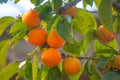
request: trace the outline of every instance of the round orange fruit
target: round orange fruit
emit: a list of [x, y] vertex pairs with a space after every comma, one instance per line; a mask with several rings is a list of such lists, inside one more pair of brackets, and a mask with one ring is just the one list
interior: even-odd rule
[[77, 10], [76, 6], [73, 6], [69, 8], [62, 12], [62, 16], [66, 15], [70, 15], [71, 17], [75, 17], [77, 14]]
[[114, 59], [114, 65], [116, 68], [120, 70], [120, 55], [117, 55]]
[[108, 31], [102, 24], [96, 31], [96, 38], [102, 42], [102, 43], [106, 44], [114, 40], [115, 38], [115, 34], [113, 34], [113, 33]]
[[53, 30], [49, 36], [48, 35], [47, 41], [48, 45], [53, 48], [59, 48], [63, 46], [65, 42], [57, 33], [56, 30]]
[[33, 45], [37, 46], [41, 46], [46, 42], [47, 34], [45, 30], [46, 29], [40, 28], [36, 28], [32, 30], [28, 33], [28, 39], [29, 43], [31, 43]]
[[70, 75], [74, 75], [78, 73], [80, 69], [81, 65], [79, 60], [76, 58], [69, 57], [69, 58], [64, 59], [62, 66], [63, 67], [63, 71], [68, 74]]
[[46, 66], [52, 68], [50, 67], [55, 67], [56, 66], [60, 63], [61, 59], [61, 55], [59, 51], [57, 49], [51, 48], [47, 48], [49, 49], [44, 50], [41, 56], [41, 59]]
[[39, 17], [39, 13], [35, 10], [33, 9], [31, 9], [29, 10], [22, 15], [22, 22], [26, 24], [28, 27], [33, 28], [38, 27], [39, 26], [41, 22]]

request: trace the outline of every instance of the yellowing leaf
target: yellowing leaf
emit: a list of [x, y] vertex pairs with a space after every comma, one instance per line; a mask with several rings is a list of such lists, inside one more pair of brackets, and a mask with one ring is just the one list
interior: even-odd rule
[[87, 12], [84, 10], [80, 10], [79, 9], [78, 14], [73, 20], [73, 28], [79, 33], [83, 35], [84, 35], [91, 29], [96, 29], [97, 27], [96, 21], [94, 17], [91, 13]]

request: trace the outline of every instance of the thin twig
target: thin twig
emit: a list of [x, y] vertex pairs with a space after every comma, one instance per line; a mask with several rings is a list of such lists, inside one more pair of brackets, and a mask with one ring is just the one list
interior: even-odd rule
[[100, 60], [102, 58], [98, 58], [88, 57], [77, 57], [80, 59], [87, 59], [96, 60]]
[[76, 0], [72, 2], [71, 2], [68, 4], [67, 4], [59, 9], [59, 10], [56, 12], [60, 14], [67, 9], [75, 5], [82, 0]]
[[119, 52], [112, 47], [106, 44], [102, 44], [109, 48], [118, 53]]

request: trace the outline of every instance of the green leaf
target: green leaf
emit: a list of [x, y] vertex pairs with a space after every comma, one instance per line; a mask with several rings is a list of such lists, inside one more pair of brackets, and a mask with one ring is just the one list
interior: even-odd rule
[[16, 80], [22, 80], [20, 79], [24, 77], [24, 71], [23, 70], [19, 70], [18, 74], [15, 79]]
[[49, 21], [49, 20], [52, 16], [52, 10], [51, 6], [45, 5], [41, 5], [41, 6], [34, 8], [39, 12], [40, 18], [40, 19], [46, 21], [46, 22]]
[[71, 22], [70, 24], [66, 18], [64, 18], [64, 19], [59, 21], [56, 27], [57, 32], [65, 41], [70, 42], [71, 42], [72, 38], [71, 24]]
[[7, 55], [9, 44], [10, 46], [10, 40], [5, 40], [1, 42], [0, 43], [0, 72], [6, 65]]
[[102, 80], [120, 80], [120, 73], [114, 72], [112, 71], [107, 73], [103, 76]]
[[[103, 44], [98, 41], [95, 41], [94, 48], [95, 50], [93, 51], [95, 51], [93, 55], [99, 57], [110, 57], [111, 54], [119, 54], [115, 51], [118, 50], [118, 45], [116, 40], [113, 40], [113, 41], [106, 45], [109, 45], [107, 46]], [[111, 47], [108, 47], [109, 46]]]
[[14, 0], [14, 3], [17, 3], [21, 0]]
[[47, 27], [47, 32], [50, 34], [52, 30], [56, 27], [58, 23], [61, 19], [61, 16], [56, 16], [52, 17], [48, 22]]
[[102, 59], [97, 63], [97, 67], [104, 68], [105, 68], [106, 65], [108, 61], [108, 58], [104, 58]]
[[39, 59], [37, 55], [35, 54], [33, 58], [32, 67], [32, 72], [33, 76], [32, 74], [33, 78], [32, 80], [36, 80], [37, 79], [38, 67], [39, 63]]
[[120, 33], [120, 16], [116, 17], [113, 23], [113, 28], [114, 32], [116, 32]]
[[11, 23], [15, 20], [13, 17], [5, 16], [7, 17], [4, 17], [0, 18], [0, 37], [4, 31], [10, 24]]
[[70, 55], [75, 56], [80, 56], [81, 54], [81, 47], [84, 45], [80, 42], [75, 41], [77, 40], [73, 40], [73, 43], [66, 43], [64, 46], [64, 50], [68, 52], [69, 52]]
[[84, 39], [84, 46], [86, 50], [87, 51], [90, 47], [95, 38], [95, 30], [89, 30], [86, 35]]
[[48, 70], [50, 70], [45, 66], [40, 64], [38, 69], [37, 80], [46, 80], [48, 74]]
[[84, 2], [89, 5], [92, 6], [93, 5], [93, 1], [95, 0], [85, 0], [82, 2]]
[[13, 35], [17, 34], [19, 31], [27, 31], [28, 29], [26, 25], [22, 22], [17, 22], [19, 23], [15, 23], [10, 29], [9, 33]]
[[18, 67], [20, 63], [21, 62], [13, 62], [11, 63], [0, 72], [0, 78], [2, 78], [2, 80], [10, 80], [11, 76], [12, 78], [18, 70], [19, 68]]
[[[107, 1], [109, 0], [101, 0], [101, 3], [98, 9], [98, 15], [102, 24], [104, 25], [104, 28], [105, 26], [107, 30], [111, 32], [113, 31], [112, 24], [112, 0]], [[107, 3], [107, 4], [106, 5], [106, 3]]]
[[30, 0], [32, 4], [36, 5], [36, 6], [42, 3], [44, 0]]
[[92, 74], [90, 71], [89, 63], [89, 59], [85, 64], [84, 69], [85, 67], [85, 72], [90, 75]]
[[102, 0], [94, 0], [97, 8], [99, 8], [101, 1]]
[[54, 68], [50, 68], [48, 72], [48, 80], [62, 80], [62, 76], [60, 71], [58, 67], [52, 67]]
[[89, 65], [89, 69], [90, 73], [89, 75], [88, 73], [90, 80], [101, 80], [100, 73], [96, 66], [94, 62], [93, 61], [91, 65]]
[[14, 48], [19, 42], [19, 41], [25, 37], [27, 31], [20, 31], [14, 35], [11, 42], [12, 43], [11, 48]]
[[78, 12], [78, 14], [73, 20], [73, 26], [72, 24], [74, 30], [75, 29], [79, 34], [83, 34], [84, 35], [91, 29], [96, 29], [97, 27], [96, 21], [94, 17], [91, 13], [87, 12], [84, 10], [80, 9]]
[[32, 80], [32, 64], [31, 59], [28, 58], [26, 61], [25, 68], [25, 74], [24, 72], [26, 80]]
[[54, 11], [55, 11], [59, 10], [62, 6], [62, 0], [52, 0], [53, 6]]
[[[113, 48], [113, 49], [118, 50], [118, 45], [116, 40], [114, 40], [108, 44], [106, 45], [109, 45], [107, 46], [105, 45], [96, 40], [94, 46], [95, 51], [98, 51], [104, 49], [112, 49], [110, 48], [111, 47]], [[110, 46], [109, 48], [108, 46]]]

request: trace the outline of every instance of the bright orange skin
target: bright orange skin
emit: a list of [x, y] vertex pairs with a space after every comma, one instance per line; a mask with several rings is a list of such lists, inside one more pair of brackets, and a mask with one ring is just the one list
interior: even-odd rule
[[41, 59], [46, 66], [52, 68], [50, 67], [55, 67], [56, 66], [60, 63], [61, 59], [61, 55], [59, 51], [57, 49], [51, 48], [49, 48], [44, 51], [43, 52], [41, 56]]
[[114, 59], [114, 65], [116, 68], [120, 70], [120, 55], [117, 55]]
[[107, 44], [115, 39], [115, 34], [114, 34], [110, 32], [102, 25], [97, 29], [96, 34], [96, 38], [102, 42], [102, 43]]
[[57, 34], [56, 30], [53, 30], [49, 36], [48, 35], [47, 41], [48, 45], [53, 48], [60, 48], [64, 45], [65, 41]]
[[75, 17], [77, 14], [77, 10], [76, 6], [73, 6], [69, 8], [62, 12], [62, 16], [66, 15], [70, 15], [71, 17]]
[[64, 71], [65, 72], [70, 75], [74, 75], [78, 73], [81, 67], [80, 61], [79, 60], [75, 58], [69, 57], [70, 58], [66, 58], [63, 62], [62, 66]]
[[29, 43], [30, 43], [35, 46], [41, 46], [46, 42], [47, 34], [45, 30], [46, 29], [40, 28], [36, 28], [32, 30], [28, 33], [28, 39]]
[[39, 26], [41, 22], [39, 17], [39, 13], [35, 10], [31, 9], [30, 10], [26, 12], [22, 15], [22, 19], [23, 23], [25, 23], [28, 27], [33, 28], [38, 27]]

